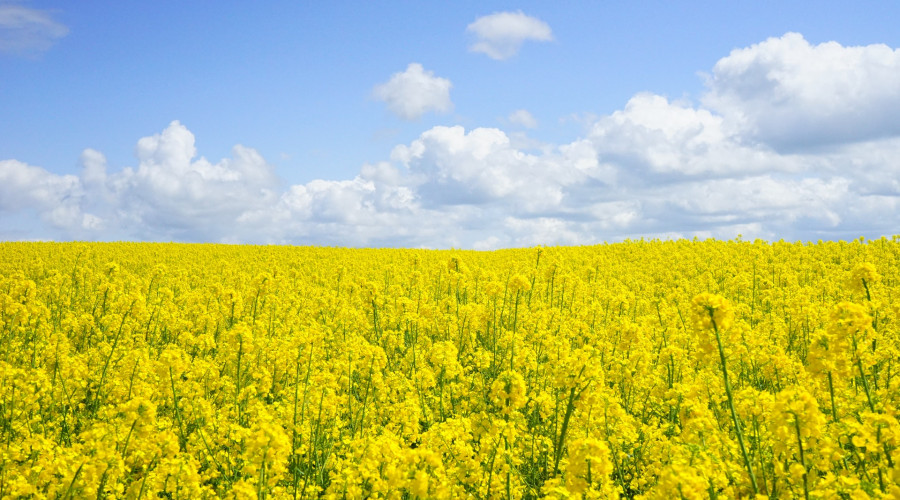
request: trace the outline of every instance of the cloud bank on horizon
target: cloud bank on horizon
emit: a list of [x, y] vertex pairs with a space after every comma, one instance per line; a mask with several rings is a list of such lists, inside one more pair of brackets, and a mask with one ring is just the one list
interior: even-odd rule
[[[137, 166], [110, 167], [102, 152], [86, 148], [81, 155], [79, 175], [61, 175], [18, 159], [0, 160], [0, 239], [187, 241], [487, 249], [515, 246], [594, 243], [642, 237], [687, 238], [841, 239], [894, 234], [900, 223], [900, 50], [883, 45], [843, 46], [836, 42], [811, 45], [800, 33], [790, 33], [730, 52], [719, 60], [705, 77], [705, 91], [697, 104], [639, 92], [612, 114], [593, 117], [581, 136], [567, 143], [528, 145], [519, 132], [455, 125], [430, 127], [411, 142], [396, 145], [388, 158], [363, 165], [353, 179], [320, 179], [290, 186], [254, 148], [236, 144], [230, 156], [213, 162], [198, 154], [193, 133], [176, 119], [157, 134], [136, 140]], [[372, 95], [403, 120], [415, 120], [426, 114], [452, 111], [451, 80], [414, 62], [382, 83], [373, 85]], [[488, 15], [467, 26], [476, 39], [469, 49], [497, 60], [513, 57], [525, 41], [550, 41], [554, 36], [546, 23], [518, 12]], [[539, 125], [527, 109], [518, 109], [504, 122], [528, 130]]]

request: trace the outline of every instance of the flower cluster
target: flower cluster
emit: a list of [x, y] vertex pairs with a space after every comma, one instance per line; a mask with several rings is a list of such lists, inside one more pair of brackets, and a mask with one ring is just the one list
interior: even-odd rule
[[638, 241], [578, 248], [529, 248], [487, 252], [120, 243], [0, 243], [0, 498], [637, 498], [900, 498], [900, 240], [803, 244], [732, 241]]

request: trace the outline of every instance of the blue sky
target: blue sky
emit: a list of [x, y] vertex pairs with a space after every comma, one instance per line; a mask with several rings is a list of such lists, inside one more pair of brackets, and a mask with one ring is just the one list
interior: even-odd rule
[[892, 235], [899, 226], [900, 80], [900, 4], [891, 2], [755, 2], [209, 2], [0, 1], [0, 239], [211, 241], [340, 245], [491, 248], [540, 244], [584, 244], [640, 237], [730, 237], [817, 240]]

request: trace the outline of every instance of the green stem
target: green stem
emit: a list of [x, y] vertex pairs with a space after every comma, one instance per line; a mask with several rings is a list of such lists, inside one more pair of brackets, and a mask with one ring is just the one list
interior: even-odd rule
[[179, 425], [180, 441], [180, 447], [182, 452], [186, 452], [187, 438], [185, 434], [184, 425], [180, 410], [178, 406], [177, 397], [173, 374], [171, 366], [169, 368], [170, 381], [173, 394], [173, 406], [176, 419]]
[[794, 425], [798, 441], [798, 445], [801, 464], [804, 468], [803, 478], [804, 494], [806, 500], [809, 500], [808, 475], [805, 456], [801, 435], [799, 419], [797, 415], [793, 413], [794, 419]]
[[110, 363], [120, 338], [123, 329], [124, 323], [134, 307], [135, 301], [132, 301], [127, 312], [123, 315], [112, 345], [101, 372], [101, 377], [98, 385], [97, 396], [98, 404], [100, 399], [102, 390], [104, 385]]
[[734, 405], [731, 385], [728, 375], [726, 363], [726, 359], [719, 332], [714, 317], [714, 311], [710, 308], [708, 310], [715, 335], [721, 364], [729, 409], [731, 414], [738, 442], [742, 455], [744, 463], [750, 478], [754, 494], [758, 494], [759, 492], [755, 476], [745, 447], [740, 423], [737, 417]]
[[554, 455], [554, 474], [559, 472], [558, 466], [561, 459], [563, 446], [568, 428], [570, 418], [574, 410], [574, 401], [576, 394], [576, 389], [574, 386], [570, 391], [565, 414], [559, 436], [556, 445]]
[[837, 417], [834, 397], [833, 378], [830, 370], [827, 374], [828, 382], [829, 386], [831, 407], [832, 413], [833, 421], [837, 422], [838, 418]]
[[860, 376], [864, 390], [870, 410], [874, 413], [876, 410], [871, 395], [869, 387], [866, 376], [861, 363], [861, 359], [858, 353], [857, 339], [854, 334], [853, 339], [853, 343], [854, 355], [856, 363]]

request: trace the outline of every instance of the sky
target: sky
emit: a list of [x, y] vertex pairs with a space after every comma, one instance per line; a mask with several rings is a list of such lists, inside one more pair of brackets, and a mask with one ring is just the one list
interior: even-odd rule
[[900, 8], [900, 2], [697, 1], [447, 2], [398, 1], [376, 2], [102, 1], [0, 0], [0, 240], [173, 241], [343, 246], [488, 249], [541, 245], [583, 245], [643, 238], [731, 238], [802, 241], [889, 237], [900, 232]]

